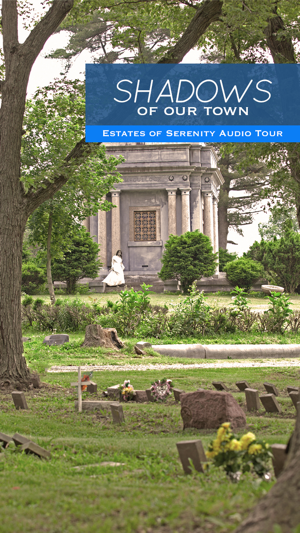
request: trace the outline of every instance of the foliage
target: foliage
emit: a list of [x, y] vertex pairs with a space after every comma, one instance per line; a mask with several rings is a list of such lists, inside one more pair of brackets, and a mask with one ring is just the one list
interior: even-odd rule
[[133, 399], [134, 397], [134, 389], [132, 385], [130, 384], [130, 380], [125, 380], [123, 384], [121, 385], [120, 386], [121, 397], [123, 401], [129, 401]]
[[238, 258], [238, 256], [236, 252], [230, 253], [225, 249], [221, 248], [219, 248], [219, 268], [220, 272], [224, 272], [224, 268], [227, 263], [233, 261]]
[[199, 280], [203, 276], [212, 276], [215, 272], [218, 255], [213, 253], [213, 249], [209, 238], [201, 233], [197, 229], [193, 232], [187, 232], [179, 236], [171, 235], [165, 245], [165, 250], [162, 259], [162, 268], [158, 275], [162, 280], [175, 279], [180, 280], [183, 293], [187, 293], [189, 288], [195, 280]]
[[224, 269], [227, 274], [227, 278], [231, 285], [246, 289], [248, 292], [252, 286], [263, 274], [263, 267], [259, 263], [243, 257], [228, 263], [227, 264]]
[[277, 205], [272, 208], [270, 214], [268, 222], [263, 224], [259, 224], [258, 227], [259, 234], [262, 240], [269, 241], [275, 237], [277, 238], [281, 238], [285, 231], [288, 225], [288, 228], [295, 232], [298, 232], [299, 226], [297, 219], [296, 213], [296, 209], [292, 208], [282, 205]]
[[45, 283], [46, 279], [45, 268], [41, 267], [36, 260], [35, 261], [33, 258], [28, 261], [22, 263], [22, 292], [25, 292], [27, 294], [36, 294], [41, 290], [41, 285]]
[[246, 296], [246, 293], [244, 289], [237, 286], [230, 294], [233, 296], [233, 300], [231, 304], [232, 305], [234, 306], [234, 310], [235, 310], [239, 313], [244, 311], [248, 308], [248, 304], [249, 302]]
[[289, 298], [287, 295], [280, 293], [272, 292], [269, 297], [269, 301], [270, 305], [268, 310], [266, 311], [272, 319], [273, 325], [271, 323], [269, 326], [268, 331], [282, 333], [285, 331], [288, 326], [289, 322], [289, 318], [293, 311], [290, 308], [291, 303]]
[[230, 423], [223, 423], [217, 432], [217, 438], [210, 443], [207, 454], [207, 458], [212, 460], [213, 464], [218, 467], [223, 467], [227, 475], [234, 474], [240, 471], [244, 473], [251, 471], [255, 472], [258, 476], [262, 477], [270, 470], [270, 460], [272, 455], [269, 449], [269, 445], [263, 440], [257, 440], [254, 434], [250, 432], [239, 438], [233, 434], [230, 427]]
[[194, 282], [191, 287], [189, 294], [185, 299], [175, 306], [173, 312], [170, 316], [168, 322], [168, 335], [173, 336], [182, 337], [191, 336], [189, 335], [201, 336], [211, 329], [210, 322], [210, 308], [205, 299], [203, 292], [199, 292], [196, 287], [196, 283]]
[[157, 380], [153, 382], [150, 389], [153, 399], [158, 402], [164, 402], [172, 393], [173, 385], [172, 380], [164, 378], [161, 380], [157, 379]]

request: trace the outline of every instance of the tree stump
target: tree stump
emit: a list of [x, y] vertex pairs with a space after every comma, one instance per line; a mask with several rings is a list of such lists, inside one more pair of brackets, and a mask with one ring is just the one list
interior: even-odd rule
[[103, 328], [97, 324], [87, 325], [85, 332], [85, 339], [81, 347], [101, 347], [117, 349], [124, 347], [124, 343], [119, 339], [116, 329], [112, 328]]

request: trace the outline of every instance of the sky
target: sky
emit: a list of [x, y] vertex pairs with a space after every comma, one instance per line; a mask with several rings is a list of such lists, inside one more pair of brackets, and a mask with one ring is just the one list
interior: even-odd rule
[[[55, 78], [59, 78], [63, 68], [63, 64], [60, 60], [48, 59], [44, 57], [56, 48], [62, 48], [67, 44], [68, 38], [67, 32], [61, 32], [50, 37], [41, 53], [34, 64], [31, 74], [27, 91], [28, 97], [32, 96], [37, 88], [47, 85]], [[238, 244], [236, 245], [228, 244], [228, 252], [237, 252], [239, 256], [246, 252], [255, 240], [260, 240], [258, 229], [258, 224], [267, 222], [269, 216], [267, 212], [254, 215], [254, 220], [252, 224], [243, 227], [244, 236], [240, 236], [233, 230], [229, 231], [228, 239]], [[83, 53], [76, 61], [70, 70], [69, 77], [76, 78], [84, 80], [85, 63], [89, 62], [89, 53]], [[185, 56], [183, 63], [199, 63], [199, 58], [200, 54], [199, 50], [193, 50]], [[20, 25], [19, 32], [19, 39], [21, 43], [26, 39], [27, 32]]]

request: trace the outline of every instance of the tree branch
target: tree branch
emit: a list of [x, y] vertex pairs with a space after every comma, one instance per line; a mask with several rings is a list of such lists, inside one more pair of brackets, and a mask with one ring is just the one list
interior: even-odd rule
[[64, 161], [53, 180], [45, 183], [37, 191], [31, 190], [25, 195], [27, 202], [26, 210], [29, 217], [43, 202], [44, 202], [52, 198], [55, 193], [60, 190], [63, 185], [68, 181], [69, 177], [70, 169], [74, 167], [78, 168], [82, 162], [84, 162], [88, 156], [98, 149], [100, 143], [86, 143], [83, 137], [75, 146], [72, 150], [66, 157]]
[[274, 63], [296, 63], [294, 47], [292, 40], [290, 37], [283, 35], [278, 37], [278, 33], [285, 31], [284, 23], [281, 17], [276, 14], [275, 16], [269, 19], [268, 24], [264, 31], [266, 38], [267, 44], [270, 50]]
[[17, 0], [2, 0], [2, 22], [3, 42], [3, 46], [4, 56], [5, 62], [6, 72], [9, 73], [11, 62], [13, 58], [13, 54], [17, 51], [19, 46], [18, 37], [18, 21], [17, 4]]
[[[48, 39], [55, 31], [72, 8], [75, 0], [54, 0], [51, 7], [46, 14], [34, 28], [24, 43], [21, 45], [20, 50], [23, 55], [26, 56], [28, 62], [27, 66], [30, 71], [33, 64]], [[3, 0], [9, 3], [12, 0]]]
[[223, 4], [222, 0], [205, 0], [205, 1], [198, 10], [185, 31], [175, 46], [168, 51], [163, 58], [158, 61], [158, 63], [180, 63], [186, 54], [195, 46], [196, 46], [200, 38], [205, 32], [211, 23], [220, 19]]

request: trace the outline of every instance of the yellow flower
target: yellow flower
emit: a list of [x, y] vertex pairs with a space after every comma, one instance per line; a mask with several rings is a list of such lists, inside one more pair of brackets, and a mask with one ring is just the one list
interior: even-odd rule
[[235, 451], [239, 451], [241, 450], [241, 446], [240, 442], [236, 439], [232, 439], [229, 443], [229, 450]]
[[254, 434], [250, 432], [246, 433], [248, 434], [243, 435], [241, 439], [240, 440], [241, 448], [242, 450], [246, 450], [251, 442], [255, 440], [256, 438]]
[[208, 459], [212, 459], [218, 454], [214, 451], [208, 451], [206, 452], [206, 456]]
[[226, 422], [228, 423], [223, 423], [221, 427], [225, 428], [226, 429], [230, 429], [230, 423]]
[[260, 453], [261, 449], [262, 451], [262, 446], [259, 444], [253, 444], [249, 446], [248, 451], [249, 454], [256, 454]]

